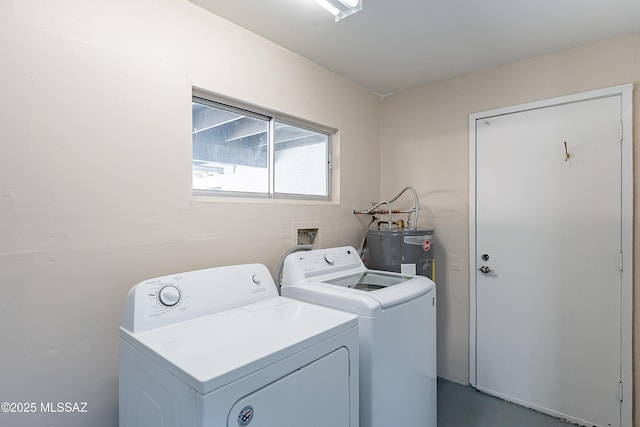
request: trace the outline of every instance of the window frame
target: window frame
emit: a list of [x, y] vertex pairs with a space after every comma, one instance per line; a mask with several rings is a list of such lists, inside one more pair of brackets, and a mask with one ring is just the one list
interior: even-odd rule
[[[245, 198], [250, 199], [329, 201], [333, 201], [333, 172], [332, 153], [335, 135], [339, 131], [334, 128], [309, 121], [285, 114], [273, 111], [235, 100], [193, 89], [192, 94], [192, 103], [196, 103], [267, 121], [268, 125], [267, 167], [268, 181], [268, 189], [267, 193], [257, 192], [229, 191], [194, 189], [192, 180], [192, 190], [194, 196], [213, 197]], [[276, 122], [322, 134], [327, 136], [326, 151], [326, 185], [327, 195], [320, 195], [297, 193], [283, 193], [275, 191], [275, 130]]]

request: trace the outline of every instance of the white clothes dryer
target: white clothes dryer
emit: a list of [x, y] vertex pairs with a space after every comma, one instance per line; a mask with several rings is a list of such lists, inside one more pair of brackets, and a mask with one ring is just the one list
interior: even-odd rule
[[358, 349], [357, 316], [279, 296], [272, 278], [265, 266], [258, 263], [194, 271], [151, 279], [134, 286], [126, 297], [120, 335], [119, 400], [120, 427], [208, 427], [267, 426], [290, 427], [308, 426], [323, 427], [332, 426], [359, 427], [358, 395]]
[[292, 253], [285, 258], [281, 286], [282, 295], [359, 315], [360, 369], [360, 422], [362, 427], [415, 426], [436, 427], [437, 419], [436, 326], [436, 285], [425, 276], [415, 276], [366, 269], [354, 247], [335, 248]]

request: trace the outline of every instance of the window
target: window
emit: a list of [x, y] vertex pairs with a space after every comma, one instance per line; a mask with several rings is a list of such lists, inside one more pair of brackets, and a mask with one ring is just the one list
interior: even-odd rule
[[193, 189], [197, 194], [230, 195], [282, 198], [320, 199], [328, 200], [330, 196], [330, 135], [333, 131], [292, 119], [255, 111], [221, 103], [194, 95], [192, 101], [192, 151]]

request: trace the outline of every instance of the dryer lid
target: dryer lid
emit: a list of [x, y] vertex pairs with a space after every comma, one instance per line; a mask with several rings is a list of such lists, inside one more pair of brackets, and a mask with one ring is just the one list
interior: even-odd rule
[[133, 334], [121, 327], [120, 338], [137, 348], [199, 393], [204, 394], [224, 386], [337, 334], [357, 326], [357, 317], [351, 314], [281, 297], [272, 299], [165, 327]]

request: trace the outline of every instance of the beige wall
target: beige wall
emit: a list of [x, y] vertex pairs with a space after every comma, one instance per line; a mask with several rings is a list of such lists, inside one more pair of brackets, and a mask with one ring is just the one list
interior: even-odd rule
[[[549, 55], [539, 57], [441, 82], [415, 88], [384, 98], [382, 102], [381, 137], [381, 165], [382, 177], [381, 194], [390, 196], [405, 185], [414, 185], [419, 193], [423, 211], [421, 225], [435, 227], [439, 243], [438, 296], [438, 371], [440, 376], [462, 383], [469, 382], [469, 243], [468, 236], [469, 176], [468, 151], [469, 139], [468, 118], [469, 114], [631, 82], [640, 82], [640, 32], [631, 35]], [[639, 140], [640, 96], [635, 88], [635, 148]], [[459, 255], [463, 269], [455, 271], [449, 269], [448, 260], [450, 255]], [[637, 253], [634, 262], [637, 272], [640, 265]], [[640, 299], [636, 296], [634, 306], [638, 306]], [[638, 329], [634, 328], [634, 336], [638, 338]], [[636, 189], [636, 207], [639, 200]], [[638, 213], [634, 218], [638, 226]], [[634, 179], [638, 180], [637, 167]], [[636, 408], [640, 399], [636, 396]]]
[[[292, 223], [300, 221], [322, 222], [322, 246], [359, 244], [364, 222], [350, 213], [368, 206], [371, 200], [394, 195], [407, 184], [417, 187], [422, 204], [421, 225], [436, 227], [439, 245], [438, 374], [461, 383], [468, 382], [468, 114], [623, 83], [640, 81], [640, 33], [409, 90], [383, 99], [311, 62], [181, 0], [132, 0], [127, 2], [64, 0], [52, 4], [35, 0], [10, 0], [0, 3], [0, 186], [0, 280], [4, 294], [0, 302], [2, 351], [0, 355], [0, 401], [87, 401], [87, 415], [1, 415], [3, 424], [19, 425], [117, 426], [117, 333], [124, 295], [131, 285], [149, 277], [191, 269], [245, 262], [263, 262], [273, 271], [280, 254], [292, 244]], [[334, 203], [207, 201], [192, 198], [190, 187], [190, 98], [192, 86], [339, 128], [336, 184], [340, 198]], [[636, 143], [639, 139], [640, 95], [635, 91]], [[461, 270], [448, 270], [448, 255], [459, 255]]]
[[[273, 271], [282, 252], [292, 245], [292, 222], [320, 221], [323, 245], [358, 245], [363, 227], [351, 210], [366, 207], [379, 193], [379, 173], [369, 165], [379, 164], [379, 98], [363, 88], [183, 0], [63, 1], [11, 0], [0, 4], [0, 272], [2, 295], [0, 299], [0, 402], [88, 402], [88, 414], [58, 414], [0, 415], [0, 424], [18, 426], [50, 425], [111, 427], [117, 425], [117, 368], [118, 328], [126, 290], [143, 279], [179, 271], [246, 262], [262, 262]], [[340, 129], [334, 161], [340, 202], [326, 203], [211, 201], [194, 200], [191, 191], [191, 92], [194, 86]]]

